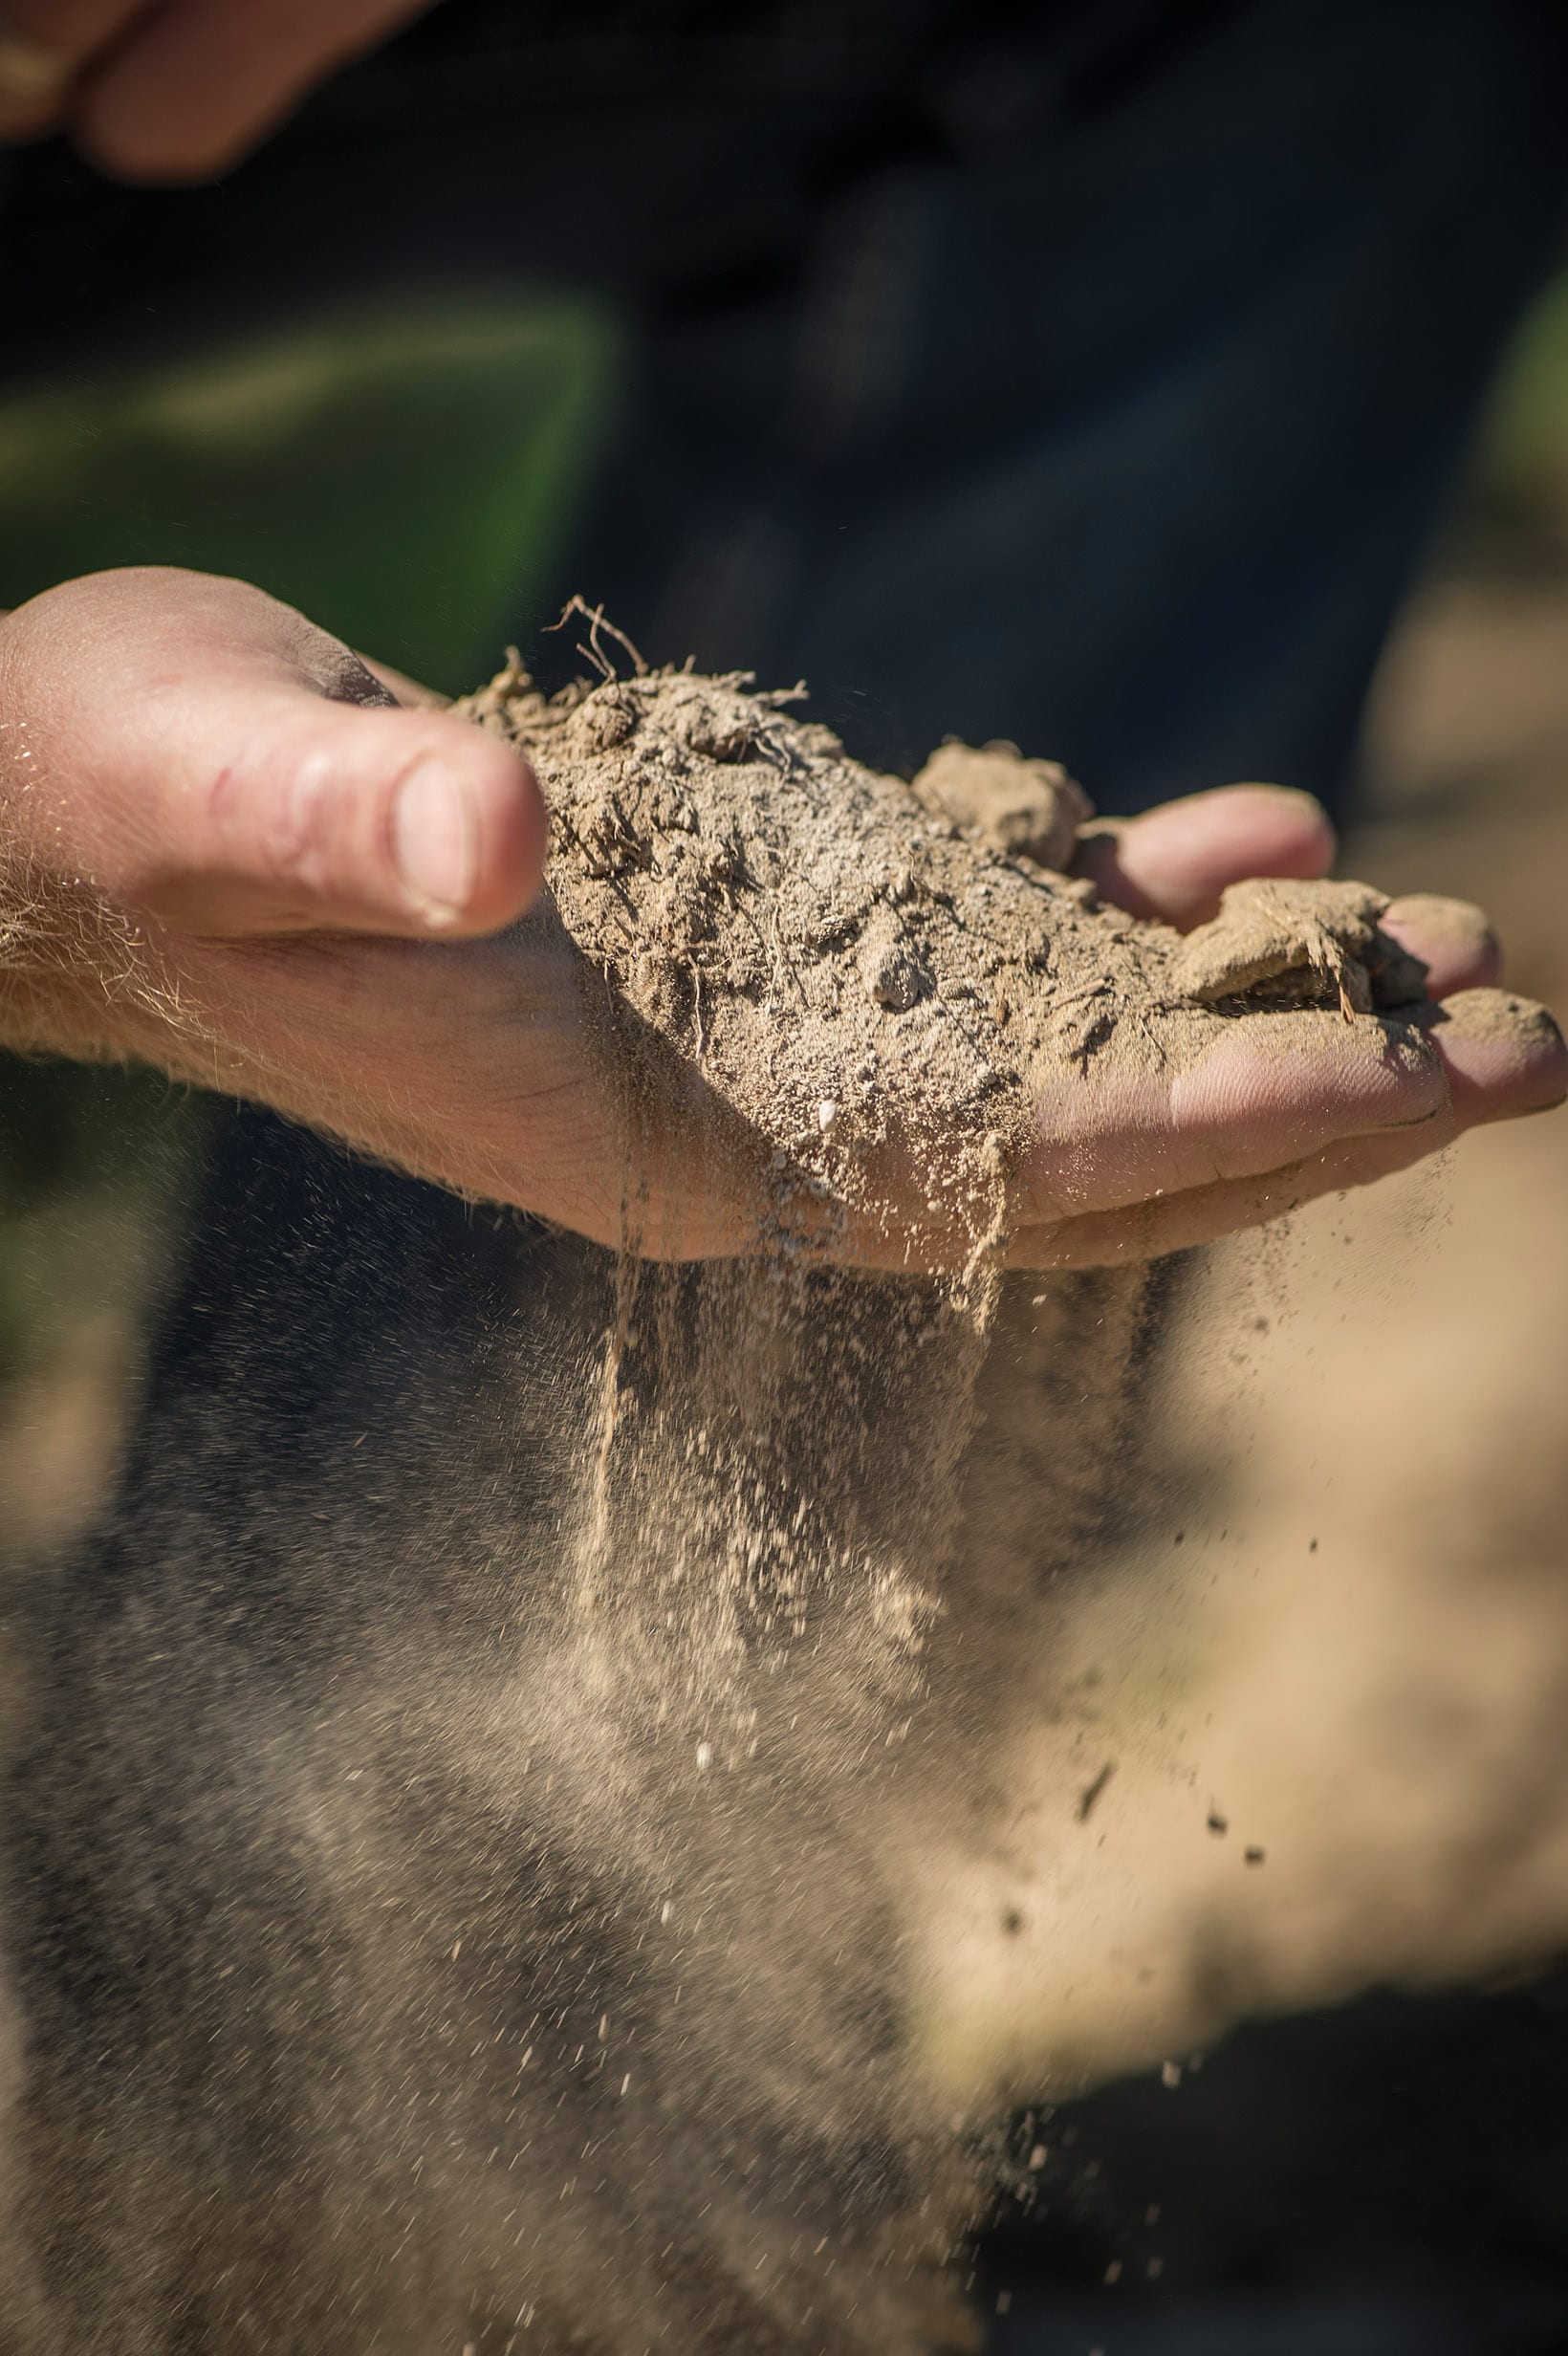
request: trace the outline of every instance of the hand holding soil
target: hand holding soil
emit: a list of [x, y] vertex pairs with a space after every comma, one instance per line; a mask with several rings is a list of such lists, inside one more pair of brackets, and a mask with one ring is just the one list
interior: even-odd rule
[[[1565, 1055], [1549, 1017], [1500, 992], [1485, 921], [1458, 905], [1313, 884], [1333, 853], [1327, 822], [1304, 796], [1241, 786], [1080, 833], [1072, 791], [1047, 764], [945, 750], [911, 787], [859, 769], [826, 731], [790, 716], [790, 699], [682, 673], [604, 680], [546, 703], [514, 665], [469, 706], [485, 730], [429, 707], [400, 709], [358, 657], [244, 584], [161, 570], [100, 576], [50, 592], [0, 625], [3, 1036], [68, 1054], [140, 1058], [178, 1076], [257, 1100], [425, 1177], [664, 1257], [706, 1256], [787, 1238], [849, 1264], [956, 1266], [989, 1244], [1032, 1266], [1144, 1256], [1220, 1233], [1410, 1163], [1476, 1123], [1543, 1108], [1564, 1093]], [[552, 807], [551, 890], [538, 895], [546, 825], [536, 775]]]
[[617, 678], [596, 621], [587, 650], [606, 675], [546, 701], [514, 663], [467, 709], [530, 757], [553, 808], [552, 892], [569, 933], [605, 987], [586, 990], [595, 1057], [624, 1104], [621, 1240], [662, 1258], [744, 1250], [767, 1236], [865, 1266], [941, 1268], [989, 1247], [1031, 1267], [1144, 1257], [1250, 1224], [1417, 1159], [1469, 1124], [1557, 1102], [1568, 1068], [1551, 1017], [1492, 988], [1499, 959], [1480, 911], [1431, 899], [1395, 904], [1366, 885], [1315, 882], [1333, 847], [1316, 805], [1268, 788], [1241, 788], [1169, 806], [1134, 827], [1092, 829], [1083, 793], [1053, 764], [947, 744], [909, 785], [860, 769], [827, 730], [788, 716], [795, 697], [682, 671]]

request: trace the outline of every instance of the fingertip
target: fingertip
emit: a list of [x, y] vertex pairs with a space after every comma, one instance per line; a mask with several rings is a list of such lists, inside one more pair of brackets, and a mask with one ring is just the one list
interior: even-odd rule
[[1213, 916], [1227, 885], [1257, 875], [1314, 881], [1330, 870], [1337, 849], [1336, 830], [1316, 797], [1292, 788], [1243, 782], [1163, 803], [1141, 817], [1087, 831], [1078, 863], [1110, 901], [1133, 913], [1187, 928]]
[[165, 89], [138, 70], [140, 46], [88, 77], [74, 98], [68, 125], [71, 143], [85, 162], [107, 178], [133, 186], [198, 186], [221, 179], [244, 162], [257, 142], [262, 126], [236, 125], [210, 103], [199, 103], [199, 95], [172, 83]]
[[199, 793], [175, 792], [159, 829], [160, 865], [131, 896], [154, 914], [194, 929], [252, 935], [311, 929], [447, 938], [476, 936], [499, 929], [523, 912], [540, 885], [548, 822], [534, 770], [511, 749], [468, 723], [442, 713], [327, 699], [313, 691], [269, 686], [259, 696], [248, 682], [240, 701], [224, 700]]
[[1426, 991], [1436, 999], [1459, 991], [1494, 985], [1502, 971], [1503, 956], [1500, 943], [1484, 911], [1471, 904], [1434, 894], [1410, 894], [1393, 900], [1380, 920], [1380, 928], [1426, 966]]
[[1553, 1110], [1568, 1098], [1568, 1046], [1554, 1016], [1541, 1005], [1492, 988], [1454, 992], [1436, 1012], [1429, 1036], [1446, 1070], [1456, 1113], [1466, 1126]]
[[1328, 812], [1316, 796], [1299, 789], [1269, 783], [1247, 782], [1217, 789], [1203, 798], [1216, 814], [1224, 813], [1227, 827], [1245, 828], [1270, 863], [1255, 872], [1297, 880], [1315, 880], [1328, 873], [1338, 853], [1338, 833]]
[[201, 142], [147, 139], [136, 122], [123, 120], [118, 112], [98, 116], [89, 97], [69, 125], [70, 142], [83, 162], [107, 180], [130, 187], [198, 187], [217, 182], [245, 159], [247, 147], [213, 149]]
[[396, 780], [388, 806], [387, 840], [391, 864], [409, 912], [423, 930], [448, 936], [477, 935], [496, 930], [522, 914], [536, 893], [543, 873], [548, 829], [543, 797], [535, 774], [522, 755], [462, 721], [421, 731], [425, 740]]
[[522, 754], [465, 722], [450, 723], [467, 737], [466, 767], [477, 831], [479, 850], [473, 892], [459, 921], [463, 930], [480, 932], [494, 930], [519, 917], [535, 897], [542, 880], [548, 849], [549, 823], [545, 799], [534, 770]]

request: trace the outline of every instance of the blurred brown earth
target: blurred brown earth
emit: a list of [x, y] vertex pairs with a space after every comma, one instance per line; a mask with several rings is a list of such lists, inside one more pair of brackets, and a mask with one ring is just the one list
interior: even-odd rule
[[[1516, 1973], [1568, 1944], [1568, 1114], [1470, 1135], [1437, 1163], [1211, 1253], [1178, 1314], [1154, 1414], [1173, 1478], [1155, 1523], [1068, 1608], [1049, 1674], [1096, 1678], [1095, 1707], [1067, 1729], [1049, 1709], [1020, 1712], [1001, 1782], [1029, 1800], [997, 1858], [941, 1855], [930, 1880], [931, 2057], [960, 2090], [982, 2079], [1015, 2097], [1183, 2058], [1241, 2017], [1324, 2004], [1374, 1984], [1431, 1988]], [[1433, 583], [1413, 605], [1386, 660], [1368, 731], [1366, 820], [1345, 845], [1341, 866], [1396, 891], [1431, 890], [1480, 900], [1495, 916], [1520, 990], [1568, 1007], [1568, 580], [1474, 577]], [[1018, 1892], [1033, 1934], [997, 1940], [994, 1883]], [[1076, 1823], [1076, 1797], [1108, 1760], [1117, 1765], [1088, 1828]]]

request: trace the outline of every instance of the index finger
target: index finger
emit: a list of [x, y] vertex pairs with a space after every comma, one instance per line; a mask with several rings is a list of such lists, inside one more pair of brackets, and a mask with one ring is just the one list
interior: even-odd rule
[[1191, 1059], [1155, 1055], [1144, 1069], [1050, 1087], [1035, 1099], [1036, 1146], [1019, 1167], [1021, 1222], [1034, 1225], [1114, 1210], [1223, 1181], [1253, 1177], [1321, 1151], [1341, 1139], [1426, 1123], [1446, 1108], [1448, 1091], [1443, 1062], [1424, 1032], [1412, 1025], [1366, 1016], [1346, 1025], [1337, 1014], [1306, 1011], [1255, 1014], [1217, 1024], [1210, 1041]]

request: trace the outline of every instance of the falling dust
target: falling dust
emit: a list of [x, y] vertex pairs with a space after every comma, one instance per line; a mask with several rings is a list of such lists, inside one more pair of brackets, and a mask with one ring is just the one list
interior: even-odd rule
[[[988, 1734], [1018, 1656], [1046, 1641], [1045, 1590], [1114, 1515], [1105, 1473], [1126, 1433], [1166, 1284], [1141, 1264], [1042, 1277], [1007, 1270], [1039, 1080], [1190, 1064], [1233, 1021], [1311, 1006], [1334, 1019], [1418, 999], [1423, 970], [1376, 927], [1385, 899], [1360, 884], [1242, 886], [1195, 936], [1131, 920], [1065, 873], [1090, 805], [1062, 771], [1002, 747], [943, 746], [910, 785], [855, 765], [834, 736], [740, 677], [612, 671], [546, 699], [515, 660], [467, 709], [529, 754], [551, 803], [554, 900], [597, 985], [597, 1045], [623, 1093], [627, 1186], [570, 1560], [571, 1601], [547, 1674], [585, 1848], [639, 1861], [666, 1930], [679, 1915], [714, 2083], [650, 2129], [660, 2166], [692, 2173], [681, 2236], [607, 2330], [601, 2290], [574, 2312], [582, 2347], [894, 2352], [973, 2345], [973, 2325], [943, 2270], [1006, 2169], [986, 2098], [968, 2108], [922, 2033], [926, 2000], [900, 1904], [932, 1838], [986, 1843]], [[711, 2171], [730, 2138], [733, 2072], [754, 2147], [748, 2195], [715, 2222]], [[694, 1193], [727, 1205], [720, 1252], [685, 1260]], [[650, 2198], [646, 2173], [626, 2170], [628, 2208]], [[1135, 1506], [1129, 1457], [1118, 1504]]]
[[[1042, 1072], [1071, 1088], [1107, 1071], [1189, 1065], [1241, 1015], [1317, 1005], [1347, 1014], [1418, 999], [1423, 969], [1376, 927], [1384, 898], [1359, 884], [1240, 886], [1216, 921], [1187, 938], [1100, 905], [1092, 886], [1064, 873], [1091, 807], [1063, 771], [1003, 747], [943, 746], [910, 785], [860, 768], [826, 728], [788, 716], [795, 697], [686, 670], [616, 677], [595, 619], [592, 651], [605, 675], [546, 699], [515, 659], [466, 709], [528, 753], [553, 809], [553, 897], [591, 981], [598, 1044], [625, 1107], [627, 1190], [576, 1560], [584, 1674], [708, 1768], [758, 1777], [762, 1760], [818, 1758], [830, 1778], [903, 1739], [957, 1541], [964, 1470], [982, 1410], [981, 1375], [1000, 1330], [1025, 1348], [1051, 1297], [1004, 1275]], [[1097, 1322], [1102, 1359], [1089, 1392], [1117, 1392], [1125, 1372], [1126, 1319]], [[716, 1254], [689, 1259], [693, 1199], [723, 1205]], [[1019, 1510], [1033, 1527], [1051, 1497], [1036, 1478]], [[1081, 1456], [1098, 1437], [1083, 1429], [1053, 1446]], [[1024, 1420], [1039, 1407], [1039, 1374], [1023, 1386]], [[810, 1661], [810, 1708], [796, 1696], [799, 1659]], [[1137, 1269], [1119, 1281], [1138, 1300], [1146, 1281]]]

